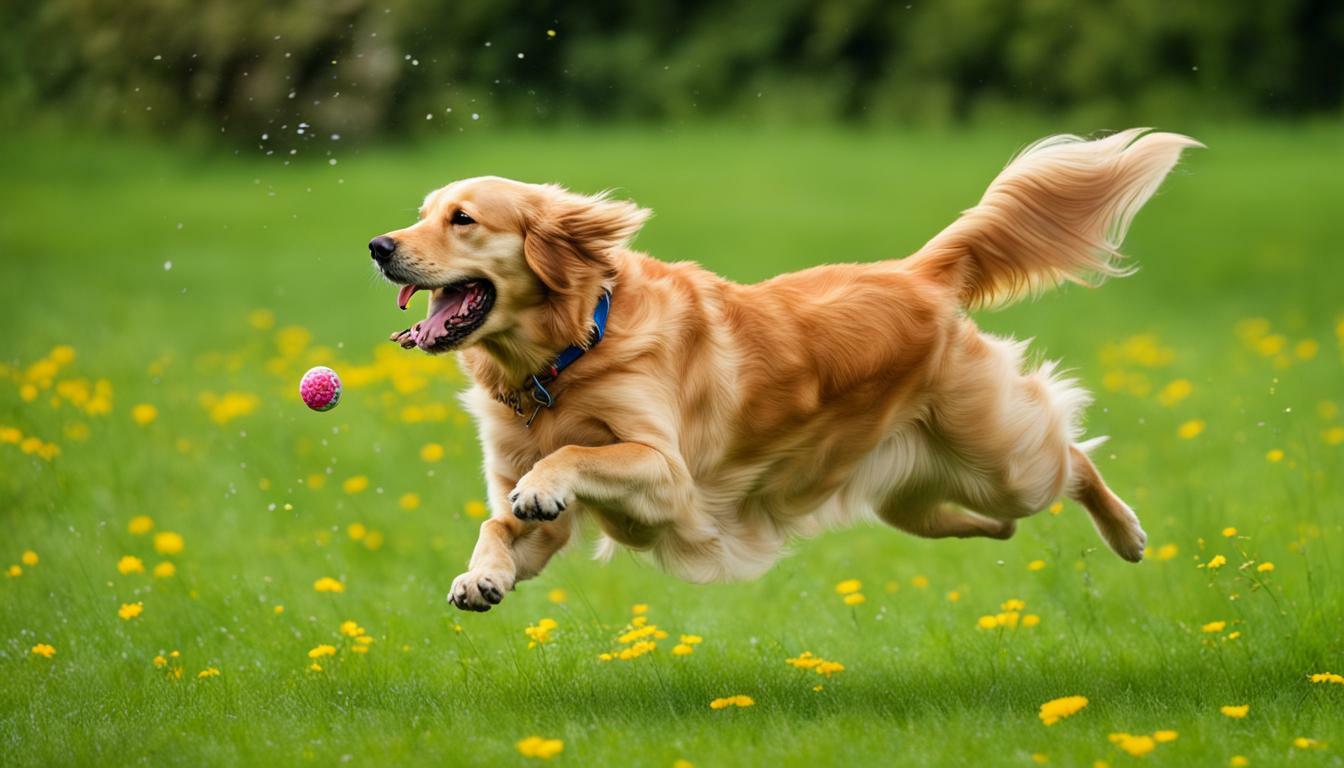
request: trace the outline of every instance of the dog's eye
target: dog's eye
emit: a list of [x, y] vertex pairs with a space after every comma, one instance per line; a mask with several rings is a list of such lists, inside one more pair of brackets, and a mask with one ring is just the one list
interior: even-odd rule
[[474, 224], [475, 220], [473, 219], [461, 209], [454, 212], [450, 219], [451, 224], [456, 225], [467, 225]]

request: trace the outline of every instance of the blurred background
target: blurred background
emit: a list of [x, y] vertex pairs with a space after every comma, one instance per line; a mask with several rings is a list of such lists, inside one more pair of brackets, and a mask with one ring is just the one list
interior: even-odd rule
[[885, 2], [879, 0], [748, 2], [532, 2], [446, 3], [429, 0], [383, 0], [191, 2], [184, 0], [54, 0], [6, 4], [0, 15], [10, 39], [0, 57], [5, 119], [24, 125], [41, 116], [95, 128], [204, 139], [256, 153], [326, 155], [335, 141], [430, 137], [490, 127], [617, 121], [664, 125], [719, 118], [771, 122], [940, 127], [1044, 116], [1075, 125], [1182, 124], [1258, 116], [1279, 120], [1338, 114], [1344, 97], [1344, 6], [1330, 0], [1174, 4], [1165, 0]]

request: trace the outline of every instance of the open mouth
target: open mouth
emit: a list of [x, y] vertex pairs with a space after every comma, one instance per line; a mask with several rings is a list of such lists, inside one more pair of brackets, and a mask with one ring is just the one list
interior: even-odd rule
[[405, 311], [412, 296], [418, 291], [425, 290], [432, 292], [427, 317], [409, 329], [393, 334], [392, 339], [405, 348], [417, 347], [428, 352], [446, 351], [455, 348], [483, 324], [494, 304], [496, 292], [491, 282], [482, 278], [470, 278], [440, 287], [432, 288], [410, 284], [401, 286], [397, 298], [398, 306]]

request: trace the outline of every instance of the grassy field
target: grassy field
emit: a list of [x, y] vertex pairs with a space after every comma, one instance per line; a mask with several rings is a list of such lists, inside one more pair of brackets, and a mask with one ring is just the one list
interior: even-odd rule
[[[1004, 160], [1038, 131], [1007, 129], [936, 136], [694, 129], [461, 136], [431, 146], [358, 152], [332, 142], [334, 165], [104, 141], [8, 136], [0, 147], [0, 525], [0, 762], [6, 764], [523, 765], [517, 742], [533, 735], [563, 742], [553, 765], [1060, 765], [1281, 765], [1344, 765], [1344, 684], [1309, 682], [1310, 673], [1344, 672], [1343, 421], [1344, 141], [1336, 127], [1219, 127], [1197, 132], [1211, 149], [1191, 154], [1135, 223], [1127, 248], [1142, 270], [1096, 291], [1072, 288], [979, 320], [994, 331], [1035, 338], [1034, 350], [1064, 360], [1097, 395], [1088, 432], [1113, 436], [1097, 458], [1111, 485], [1141, 513], [1153, 545], [1147, 562], [1133, 567], [1109, 553], [1073, 504], [1026, 521], [1013, 541], [924, 541], [874, 526], [810, 539], [759, 582], [704, 587], [681, 584], [627, 554], [600, 565], [579, 544], [486, 615], [456, 613], [444, 600], [474, 541], [483, 490], [474, 431], [454, 398], [465, 382], [450, 360], [400, 351], [382, 339], [404, 324], [392, 287], [372, 278], [365, 242], [411, 220], [422, 193], [455, 177], [494, 173], [628, 195], [657, 211], [637, 245], [666, 260], [692, 259], [744, 282], [821, 262], [905, 255], [975, 200]], [[309, 413], [296, 398], [299, 374], [314, 363], [337, 367], [347, 383], [344, 403], [329, 414]], [[608, 660], [639, 604], [666, 638], [641, 658]], [[1042, 703], [1075, 694], [1091, 703], [1050, 727], [1037, 716]], [[785, 663], [807, 651], [845, 666], [829, 677]], [[557, 626], [533, 649], [525, 629], [549, 617]], [[703, 637], [688, 656], [672, 653], [684, 633]], [[742, 695], [755, 705], [711, 709], [713, 699]], [[836, 591], [856, 579], [861, 603]]]

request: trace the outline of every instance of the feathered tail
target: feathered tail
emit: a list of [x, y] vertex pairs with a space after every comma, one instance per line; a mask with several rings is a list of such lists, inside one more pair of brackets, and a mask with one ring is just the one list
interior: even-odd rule
[[974, 308], [1002, 305], [1067, 281], [1094, 285], [1107, 277], [1127, 274], [1119, 249], [1131, 221], [1141, 206], [1152, 196], [1186, 148], [1204, 146], [1188, 136], [1136, 128], [1093, 141], [1070, 135], [1051, 136], [1036, 142], [1019, 153], [991, 183], [981, 200], [906, 261], [911, 269], [944, 282], [956, 290], [963, 307]]

